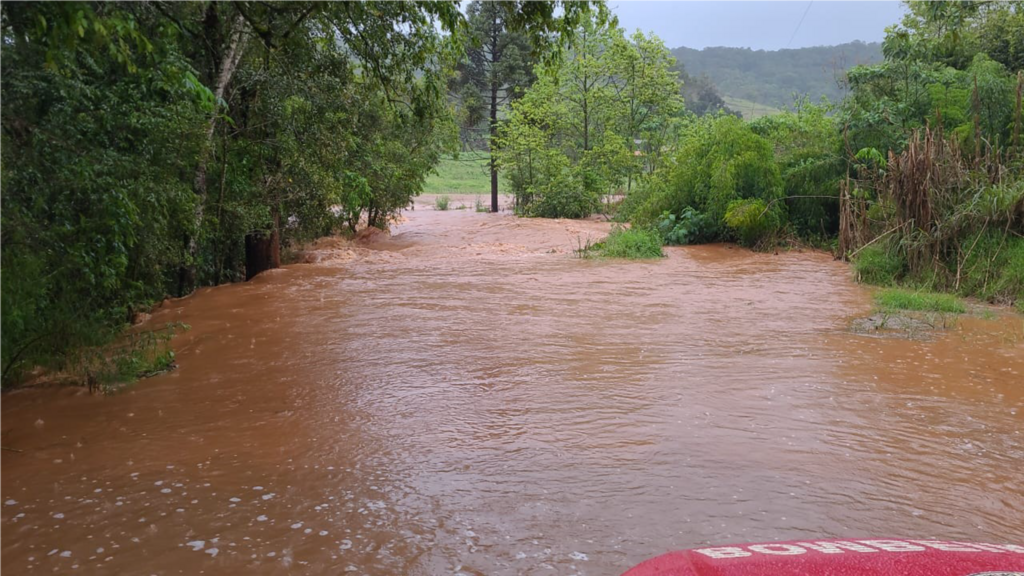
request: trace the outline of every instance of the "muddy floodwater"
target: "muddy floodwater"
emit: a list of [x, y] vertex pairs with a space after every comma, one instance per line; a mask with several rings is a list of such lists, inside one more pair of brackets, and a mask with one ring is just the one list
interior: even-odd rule
[[149, 322], [185, 321], [192, 329], [174, 339], [180, 367], [106, 398], [67, 388], [20, 391], [2, 398], [2, 570], [4, 574], [575, 574], [614, 575], [657, 553], [714, 543], [875, 536], [1023, 543], [1024, 533], [1024, 320], [1006, 311], [964, 319], [952, 330], [919, 341], [850, 333], [849, 322], [871, 310], [870, 289], [853, 283], [847, 266], [817, 252], [754, 253], [726, 245], [668, 248], [660, 261], [579, 260], [570, 254], [578, 239], [601, 238], [611, 225], [597, 221], [527, 220], [466, 210], [435, 211], [426, 198], [387, 236], [351, 245], [330, 239], [301, 257], [310, 262], [265, 273], [249, 283], [217, 287], [162, 306]]

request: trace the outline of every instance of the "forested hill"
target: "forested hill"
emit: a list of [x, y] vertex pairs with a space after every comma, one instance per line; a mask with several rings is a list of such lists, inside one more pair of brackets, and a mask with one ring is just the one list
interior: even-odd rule
[[834, 100], [841, 99], [844, 93], [838, 81], [844, 71], [855, 65], [876, 63], [882, 60], [880, 43], [866, 43], [857, 41], [845, 44], [773, 51], [726, 47], [711, 47], [700, 50], [684, 47], [673, 49], [673, 54], [691, 76], [707, 75], [726, 99], [742, 99], [779, 108], [792, 103], [794, 93], [809, 95], [814, 100], [818, 100], [822, 94]]

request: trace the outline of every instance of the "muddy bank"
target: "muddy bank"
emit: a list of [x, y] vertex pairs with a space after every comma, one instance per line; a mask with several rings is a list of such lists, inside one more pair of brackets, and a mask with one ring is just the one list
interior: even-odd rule
[[193, 328], [176, 339], [179, 369], [104, 399], [69, 390], [36, 390], [9, 394], [2, 399], [3, 444], [2, 465], [2, 569], [21, 572], [154, 573], [613, 574], [663, 551], [720, 542], [884, 535], [1013, 542], [1024, 540], [1021, 429], [1024, 422], [1024, 328], [1019, 317], [971, 318], [927, 341], [881, 339], [849, 332], [850, 320], [871, 312], [869, 291], [852, 283], [846, 266], [818, 253], [757, 254], [720, 245], [666, 249], [667, 258], [652, 262], [573, 259], [577, 237], [602, 237], [611, 225], [598, 221], [545, 221], [463, 210], [435, 211], [425, 198], [389, 236], [354, 245], [325, 243], [311, 262], [262, 274], [250, 283], [211, 288], [158, 310], [150, 322], [183, 321]]

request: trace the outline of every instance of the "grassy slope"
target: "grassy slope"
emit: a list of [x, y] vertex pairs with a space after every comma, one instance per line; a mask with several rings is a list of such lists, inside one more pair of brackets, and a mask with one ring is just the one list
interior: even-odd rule
[[[488, 152], [472, 152], [460, 154], [459, 159], [443, 158], [437, 167], [437, 173], [428, 177], [424, 189], [423, 194], [490, 194], [490, 181], [488, 168], [489, 156]], [[500, 189], [503, 183], [499, 183]]]
[[723, 95], [723, 99], [728, 107], [741, 113], [745, 120], [752, 120], [764, 116], [776, 114], [780, 113], [782, 110], [763, 104], [756, 103], [749, 100]]

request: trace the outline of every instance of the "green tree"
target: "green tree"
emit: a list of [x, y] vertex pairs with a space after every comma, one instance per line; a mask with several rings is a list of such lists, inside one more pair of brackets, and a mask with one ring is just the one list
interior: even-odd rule
[[659, 39], [638, 33], [628, 40], [617, 26], [594, 17], [580, 22], [562, 59], [537, 66], [537, 80], [521, 99], [511, 106], [507, 122], [500, 128], [499, 164], [507, 170], [519, 209], [528, 215], [585, 217], [598, 207], [601, 196], [622, 187], [628, 188], [635, 179], [655, 169], [668, 142], [673, 120], [682, 109], [677, 77], [671, 70], [674, 61]]
[[[511, 29], [507, 13], [500, 3], [473, 1], [467, 7], [468, 35], [466, 60], [456, 81], [461, 101], [466, 112], [466, 125], [473, 128], [486, 120], [488, 133], [488, 149], [494, 151], [497, 134], [499, 114], [504, 107], [522, 94], [534, 79], [530, 45], [528, 37], [521, 31]], [[498, 173], [496, 156], [492, 155], [490, 162], [491, 208], [493, 212], [498, 212]]]
[[678, 75], [674, 70], [675, 60], [662, 41], [653, 34], [647, 35], [638, 30], [631, 37], [618, 36], [614, 37], [611, 50], [612, 72], [616, 80], [616, 107], [622, 107], [619, 132], [626, 140], [630, 152], [637, 161], [628, 174], [627, 192], [635, 178], [641, 172], [649, 174], [657, 169], [661, 155], [671, 133], [671, 119], [678, 115], [683, 106]]
[[[455, 63], [464, 55], [467, 21], [455, 2], [378, 3], [246, 2], [73, 2], [51, 3], [4, 2], [0, 7], [3, 42], [0, 133], [2, 261], [2, 373], [5, 387], [34, 366], [72, 370], [86, 349], [94, 357], [106, 357], [136, 313], [169, 294], [186, 294], [197, 286], [244, 279], [276, 264], [279, 247], [364, 224], [385, 228], [422, 188], [424, 177], [455, 139], [444, 90]], [[534, 47], [591, 12], [591, 3], [500, 3], [509, 26], [524, 31]]]

